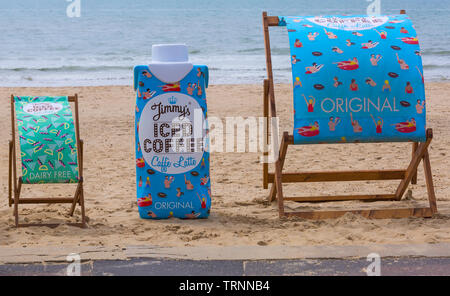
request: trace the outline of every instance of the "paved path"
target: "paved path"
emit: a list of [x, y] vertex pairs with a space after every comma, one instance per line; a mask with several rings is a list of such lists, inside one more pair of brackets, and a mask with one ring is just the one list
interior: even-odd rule
[[[254, 261], [238, 260], [185, 260], [165, 259], [161, 260], [149, 258], [137, 258], [130, 260], [102, 260], [85, 262], [81, 264], [81, 275], [145, 275], [152, 276], [156, 275], [183, 276], [202, 276], [206, 275], [229, 276], [306, 275], [355, 275], [365, 276], [367, 267], [370, 263], [365, 258], [355, 259], [307, 259], [285, 260], [258, 260]], [[382, 258], [380, 266], [381, 275], [437, 275], [450, 276], [450, 258], [408, 257], [400, 258]], [[66, 275], [68, 263], [57, 263], [53, 264], [10, 264], [0, 265], [0, 275]]]
[[0, 275], [65, 275], [68, 265], [67, 256], [72, 253], [78, 254], [81, 261], [81, 273], [85, 275], [219, 275], [227, 276], [258, 275], [366, 275], [366, 269], [371, 263], [367, 259], [368, 254], [375, 253], [380, 255], [380, 269], [382, 275], [450, 275], [450, 243], [439, 243], [435, 244], [383, 245], [355, 246], [241, 246], [219, 247], [208, 246], [198, 247], [168, 247], [146, 246], [108, 247], [52, 247], [20, 248], [0, 247]]

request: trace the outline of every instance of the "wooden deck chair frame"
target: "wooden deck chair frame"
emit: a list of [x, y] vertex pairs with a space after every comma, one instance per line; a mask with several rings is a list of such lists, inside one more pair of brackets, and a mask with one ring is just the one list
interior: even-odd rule
[[[382, 170], [329, 171], [325, 172], [289, 172], [283, 173], [283, 167], [285, 162], [288, 145], [294, 144], [294, 136], [284, 132], [281, 138], [281, 144], [278, 150], [278, 128], [272, 124], [272, 140], [273, 150], [280, 156], [276, 159], [274, 173], [269, 173], [267, 160], [263, 165], [263, 187], [267, 190], [269, 183], [272, 183], [268, 199], [270, 203], [277, 198], [280, 218], [284, 217], [295, 216], [307, 219], [318, 219], [337, 218], [349, 212], [362, 215], [367, 218], [388, 218], [421, 217], [430, 217], [437, 212], [437, 206], [432, 177], [428, 148], [433, 136], [432, 129], [426, 129], [426, 142], [412, 143], [412, 157], [411, 161], [406, 169]], [[400, 201], [411, 181], [415, 185], [417, 181], [417, 168], [421, 160], [423, 160], [425, 178], [430, 207], [371, 209], [330, 211], [317, 211], [285, 212], [284, 205], [284, 200], [299, 202], [321, 202], [354, 200], [369, 201]], [[328, 196], [293, 197], [283, 197], [282, 183], [309, 182], [354, 181], [363, 181], [365, 180], [401, 180], [394, 194], [352, 195]], [[276, 108], [269, 33], [269, 27], [279, 25], [279, 16], [269, 16], [263, 11], [262, 16], [267, 71], [268, 79], [264, 79], [263, 113], [268, 125], [271, 119], [276, 118]], [[269, 146], [269, 129], [265, 131], [265, 144]], [[268, 156], [267, 148], [263, 155]], [[401, 10], [400, 14], [405, 14], [405, 10]]]
[[[19, 212], [18, 208], [19, 204], [44, 204], [71, 203], [71, 208], [69, 213], [72, 217], [77, 203], [81, 206], [81, 223], [68, 223], [65, 225], [71, 225], [86, 228], [86, 222], [84, 200], [83, 177], [83, 140], [80, 139], [79, 132], [78, 95], [68, 96], [69, 103], [74, 103], [75, 129], [76, 136], [79, 149], [77, 150], [79, 175], [79, 179], [75, 193], [73, 198], [69, 197], [48, 198], [21, 198], [21, 191], [23, 183], [22, 177], [17, 177], [16, 157], [15, 124], [15, 103], [14, 96], [12, 93], [11, 98], [11, 116], [12, 138], [9, 142], [9, 164], [8, 187], [8, 199], [10, 207], [14, 205], [13, 215], [15, 216], [15, 223], [16, 227], [35, 226], [40, 226], [55, 227], [62, 224], [25, 224], [19, 223]], [[31, 184], [30, 185], [36, 186], [40, 184]]]

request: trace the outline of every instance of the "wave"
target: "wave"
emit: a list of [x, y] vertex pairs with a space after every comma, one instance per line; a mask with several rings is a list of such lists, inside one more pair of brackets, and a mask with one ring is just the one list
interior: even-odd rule
[[427, 55], [446, 56], [450, 56], [450, 50], [440, 50], [426, 49], [422, 49], [421, 51], [423, 55]]
[[272, 54], [277, 55], [290, 55], [290, 49], [288, 48], [272, 48]]
[[28, 71], [49, 72], [68, 72], [81, 71], [94, 72], [98, 71], [119, 70], [125, 70], [129, 71], [133, 69], [133, 66], [57, 66], [53, 67], [20, 67], [4, 68], [0, 68], [0, 71], [8, 71], [19, 72]]
[[450, 65], [442, 65], [428, 64], [424, 64], [423, 67], [425, 69], [446, 69], [450, 70]]
[[252, 48], [237, 50], [238, 53], [264, 53], [264, 48], [262, 47], [258, 48]]

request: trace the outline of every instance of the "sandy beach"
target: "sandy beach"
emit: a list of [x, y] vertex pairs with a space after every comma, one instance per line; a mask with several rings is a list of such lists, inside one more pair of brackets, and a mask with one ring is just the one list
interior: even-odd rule
[[[428, 127], [433, 127], [434, 133], [430, 155], [439, 213], [429, 220], [420, 218], [372, 220], [349, 214], [334, 220], [313, 221], [297, 219], [279, 220], [276, 203], [267, 204], [268, 190], [262, 189], [262, 167], [258, 153], [212, 153], [211, 160], [212, 201], [211, 217], [205, 220], [141, 220], [138, 215], [135, 192], [134, 128], [134, 111], [135, 95], [131, 86], [38, 88], [0, 88], [1, 105], [0, 110], [0, 190], [0, 246], [21, 247], [60, 246], [99, 246], [152, 245], [167, 247], [196, 246], [227, 246], [282, 245], [291, 246], [314, 245], [349, 245], [434, 243], [450, 241], [450, 150], [450, 83], [426, 83]], [[47, 227], [15, 228], [12, 210], [7, 204], [8, 142], [11, 136], [10, 117], [10, 93], [21, 95], [70, 95], [78, 92], [80, 99], [80, 134], [85, 143], [85, 193], [88, 227], [84, 229], [63, 225], [52, 229]], [[383, 144], [343, 144], [298, 146], [289, 148], [286, 170], [319, 170], [405, 168], [411, 156], [411, 145], [407, 143]], [[262, 116], [262, 85], [211, 85], [207, 91], [209, 115], [224, 118], [228, 116]], [[287, 195], [382, 193], [394, 192], [398, 181], [381, 182], [311, 183], [287, 185], [285, 191]], [[68, 217], [69, 205], [19, 205], [20, 217], [23, 222], [58, 222], [75, 221], [80, 217], [78, 208], [73, 218]], [[278, 113], [282, 130], [292, 132], [292, 88], [288, 85], [276, 85], [276, 92]], [[411, 185], [406, 198], [394, 204], [398, 207], [428, 204], [422, 166], [419, 165], [418, 185]], [[71, 196], [75, 186], [46, 185], [42, 186], [24, 186], [23, 197]], [[323, 204], [286, 204], [291, 208], [316, 209], [351, 209], [392, 205], [385, 202], [365, 203], [355, 201]]]

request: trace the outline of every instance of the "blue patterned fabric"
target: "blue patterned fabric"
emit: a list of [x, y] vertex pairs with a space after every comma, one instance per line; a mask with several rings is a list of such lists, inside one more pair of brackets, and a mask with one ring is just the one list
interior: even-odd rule
[[211, 196], [209, 165], [209, 158], [206, 115], [207, 117], [207, 108], [205, 90], [208, 84], [208, 68], [204, 66], [195, 66], [181, 81], [174, 83], [165, 83], [158, 79], [150, 70], [148, 66], [136, 66], [134, 70], [135, 88], [137, 92], [135, 116], [136, 150], [136, 177], [138, 206], [141, 218], [157, 219], [174, 217], [191, 219], [196, 218], [205, 218], [209, 216], [211, 204]]
[[286, 23], [290, 44], [294, 94], [294, 144], [353, 142], [424, 141], [426, 119], [425, 96], [421, 55], [416, 33], [411, 21], [407, 15], [371, 16], [358, 16], [280, 17], [280, 24]]

